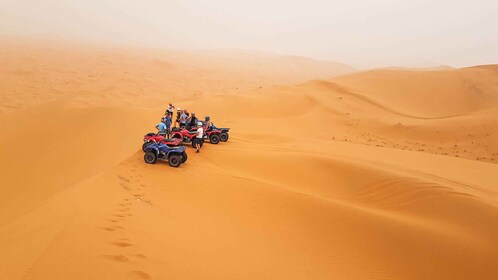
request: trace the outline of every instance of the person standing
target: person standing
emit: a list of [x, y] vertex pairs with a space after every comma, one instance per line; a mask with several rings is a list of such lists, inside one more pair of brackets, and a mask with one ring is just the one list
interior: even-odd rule
[[179, 128], [180, 126], [180, 120], [181, 112], [181, 108], [178, 107], [177, 109], [176, 118], [174, 125], [175, 128], [178, 123]]
[[170, 131], [172, 121], [171, 116], [172, 115], [168, 114], [164, 117], [164, 123], [166, 127], [165, 131], [167, 139], [171, 138], [170, 137], [170, 135], [171, 129]]
[[197, 120], [196, 116], [194, 112], [192, 112], [191, 117], [188, 119], [187, 124], [188, 129], [194, 129], [196, 126], [198, 122], [198, 118]]
[[170, 102], [169, 105], [165, 113], [166, 116], [168, 114], [172, 116], [174, 111], [174, 107], [175, 109], [174, 104], [173, 106]]
[[200, 153], [199, 152], [203, 145], [204, 141], [204, 130], [203, 126], [201, 122], [198, 122], [197, 125], [197, 131], [196, 135], [194, 139], [195, 143], [194, 144], [196, 149], [196, 153]]
[[161, 122], [159, 123], [155, 126], [158, 130], [158, 134], [160, 135], [164, 135], [165, 133], [166, 128], [166, 124], [164, 123], [164, 119], [161, 119]]
[[183, 111], [182, 112], [180, 116], [180, 128], [182, 128], [186, 126], [187, 120], [187, 115], [185, 114], [185, 110]]

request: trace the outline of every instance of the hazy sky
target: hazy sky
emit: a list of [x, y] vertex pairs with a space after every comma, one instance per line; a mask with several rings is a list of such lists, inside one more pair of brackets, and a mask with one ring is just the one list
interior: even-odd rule
[[79, 0], [0, 0], [0, 34], [42, 37], [53, 37], [125, 43], [125, 44], [187, 49], [236, 48], [261, 50], [285, 54], [292, 54], [343, 62], [359, 68], [399, 65], [418, 66], [441, 64], [457, 66], [492, 63], [498, 63], [498, 0], [341, 0], [253, 0], [247, 1], [225, 0]]

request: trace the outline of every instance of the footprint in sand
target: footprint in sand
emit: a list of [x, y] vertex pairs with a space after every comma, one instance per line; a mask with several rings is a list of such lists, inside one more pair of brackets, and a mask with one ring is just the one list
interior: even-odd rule
[[113, 226], [109, 227], [98, 227], [101, 229], [109, 232], [113, 232], [119, 230], [123, 230], [124, 228], [125, 227], [117, 226]]
[[123, 181], [130, 183], [132, 181], [127, 178], [120, 175], [118, 175], [118, 178]]
[[130, 262], [130, 259], [127, 257], [123, 255], [102, 255], [103, 258], [114, 261], [118, 262], [127, 263], [125, 262]]
[[110, 227], [98, 227], [101, 229], [109, 232], [113, 232], [117, 230], [116, 228]]
[[122, 242], [118, 241], [120, 242], [111, 242], [112, 245], [119, 247], [129, 247], [134, 245], [131, 244], [126, 242]]
[[147, 258], [146, 255], [138, 253], [136, 254], [132, 255], [136, 257], [138, 258], [145, 259]]
[[123, 189], [127, 190], [131, 190], [126, 184], [122, 183], [120, 183], [120, 185]]
[[132, 276], [132, 279], [142, 279], [147, 280], [152, 279], [150, 275], [142, 271], [131, 271], [128, 273], [131, 278]]

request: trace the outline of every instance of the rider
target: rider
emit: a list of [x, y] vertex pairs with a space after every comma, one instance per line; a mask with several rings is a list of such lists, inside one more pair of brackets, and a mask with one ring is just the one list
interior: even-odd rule
[[195, 144], [196, 152], [198, 154], [203, 145], [204, 141], [204, 129], [201, 122], [197, 122], [197, 132], [195, 137], [193, 141], [195, 141], [194, 144]]
[[194, 112], [192, 112], [191, 118], [190, 116], [187, 126], [190, 128], [188, 129], [193, 128], [194, 128], [198, 122], [198, 118], [197, 120], [196, 116]]
[[211, 124], [210, 118], [209, 116], [205, 116], [206, 127], [206, 131], [210, 131], [213, 127], [212, 126], [212, 122]]
[[210, 117], [208, 116], [205, 117], [206, 125], [206, 130], [209, 131], [215, 129], [219, 129], [213, 124], [215, 123], [211, 122]]
[[161, 121], [161, 122], [156, 125], [155, 128], [158, 129], [158, 134], [160, 135], [164, 135], [165, 133], [166, 128], [167, 128], [165, 123], [162, 118]]

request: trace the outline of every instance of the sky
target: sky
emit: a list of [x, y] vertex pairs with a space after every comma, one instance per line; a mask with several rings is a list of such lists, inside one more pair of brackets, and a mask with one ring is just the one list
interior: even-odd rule
[[317, 59], [339, 61], [360, 69], [393, 66], [421, 67], [443, 65], [459, 67], [472, 65], [498, 63], [498, 0], [341, 0], [248, 0], [79, 0], [0, 0], [0, 35], [41, 38], [50, 38], [145, 47], [180, 49], [245, 49], [311, 57]]

